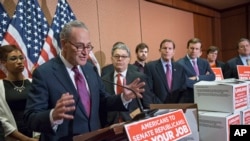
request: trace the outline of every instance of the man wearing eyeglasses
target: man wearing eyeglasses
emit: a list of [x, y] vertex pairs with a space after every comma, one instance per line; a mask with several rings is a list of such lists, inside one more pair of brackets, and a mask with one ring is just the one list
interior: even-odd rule
[[100, 107], [105, 107], [105, 110], [126, 110], [126, 104], [130, 103], [130, 101], [136, 97], [135, 92], [138, 97], [142, 97], [141, 92], [144, 92], [143, 86], [146, 84], [138, 79], [136, 79], [129, 84], [123, 84], [127, 87], [133, 89], [135, 93], [127, 89], [123, 90], [121, 95], [111, 95], [105, 91], [105, 88], [99, 75], [96, 71], [94, 66], [91, 63], [87, 62], [89, 52], [93, 49], [88, 30], [84, 23], [77, 21], [73, 21], [66, 24], [65, 25], [60, 33], [60, 42], [62, 50], [60, 54], [56, 57], [43, 64], [33, 71], [33, 79], [30, 91], [28, 95], [24, 119], [28, 126], [33, 130], [41, 132], [40, 141], [72, 141], [73, 136], [84, 133], [93, 131], [101, 128], [99, 110]]
[[[139, 100], [142, 102], [142, 108], [149, 108], [149, 104], [153, 103], [154, 100], [159, 101], [155, 96], [153, 93], [151, 93], [147, 84], [147, 78], [145, 74], [137, 71], [128, 67], [130, 61], [130, 57], [131, 57], [130, 51], [126, 44], [122, 42], [117, 42], [113, 45], [112, 52], [111, 56], [112, 55], [111, 59], [114, 70], [109, 72], [102, 76], [102, 78], [104, 81], [105, 87], [108, 92], [113, 94], [114, 95], [122, 93], [123, 92], [119, 90], [124, 88], [119, 87], [119, 84], [123, 86], [125, 82], [129, 83], [133, 81], [138, 77], [146, 83], [145, 88], [144, 86], [145, 91], [143, 94], [143, 98]], [[104, 110], [102, 110], [102, 122], [103, 126], [108, 126], [116, 123], [129, 121], [133, 118], [130, 114], [135, 110], [138, 109], [139, 106], [136, 100], [137, 99], [133, 99], [127, 106], [128, 111], [118, 112], [108, 112]], [[109, 82], [112, 82], [118, 85], [115, 85]]]

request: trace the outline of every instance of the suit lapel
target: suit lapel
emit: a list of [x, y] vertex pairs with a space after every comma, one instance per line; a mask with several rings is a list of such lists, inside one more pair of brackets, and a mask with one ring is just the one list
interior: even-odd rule
[[161, 60], [159, 60], [156, 65], [156, 70], [157, 72], [160, 76], [161, 80], [163, 83], [167, 91], [168, 90], [169, 92], [169, 89], [167, 85], [166, 76], [165, 71], [164, 73], [164, 69], [162, 65]]
[[[189, 70], [192, 75], [195, 76], [196, 74], [196, 73], [193, 66], [190, 61], [188, 57], [186, 55], [185, 59], [185, 63], [188, 68], [187, 70]], [[198, 65], [198, 64], [197, 63], [197, 65]]]
[[74, 85], [72, 81], [68, 81], [70, 80], [71, 80], [71, 79], [63, 63], [59, 57], [57, 57], [53, 66], [54, 73], [53, 71], [53, 73], [58, 80], [59, 83], [61, 83], [61, 85], [66, 89], [64, 90], [74, 95], [78, 94], [77, 93], [77, 90], [76, 90]]

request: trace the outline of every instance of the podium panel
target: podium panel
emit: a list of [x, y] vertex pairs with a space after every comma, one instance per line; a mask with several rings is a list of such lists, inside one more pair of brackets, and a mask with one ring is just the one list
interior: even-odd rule
[[113, 127], [108, 127], [94, 131], [87, 133], [79, 135], [73, 137], [73, 141], [128, 141], [127, 136], [124, 129], [124, 125], [122, 123], [121, 125], [117, 125]]

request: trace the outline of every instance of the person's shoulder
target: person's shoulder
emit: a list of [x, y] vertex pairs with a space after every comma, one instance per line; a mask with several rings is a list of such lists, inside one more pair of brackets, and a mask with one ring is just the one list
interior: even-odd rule
[[230, 64], [235, 63], [241, 58], [239, 56], [235, 56], [237, 57], [234, 57], [228, 60], [226, 63]]
[[185, 63], [183, 62], [188, 59], [187, 58], [185, 55], [184, 57], [180, 58], [175, 62], [180, 63]]
[[42, 64], [37, 67], [36, 69], [41, 69], [48, 68], [52, 68], [49, 66], [53, 66], [56, 61], [58, 61], [58, 58], [56, 57], [54, 58], [53, 58]]
[[161, 59], [156, 59], [158, 60], [153, 60], [146, 63], [146, 66], [153, 66], [161, 61], [159, 60]]

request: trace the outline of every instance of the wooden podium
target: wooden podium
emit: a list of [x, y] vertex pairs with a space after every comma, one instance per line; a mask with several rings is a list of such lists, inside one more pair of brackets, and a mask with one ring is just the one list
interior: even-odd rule
[[87, 133], [79, 135], [73, 137], [73, 141], [128, 141], [127, 136], [124, 129], [124, 124], [116, 124], [116, 125], [108, 127], [94, 131]]

